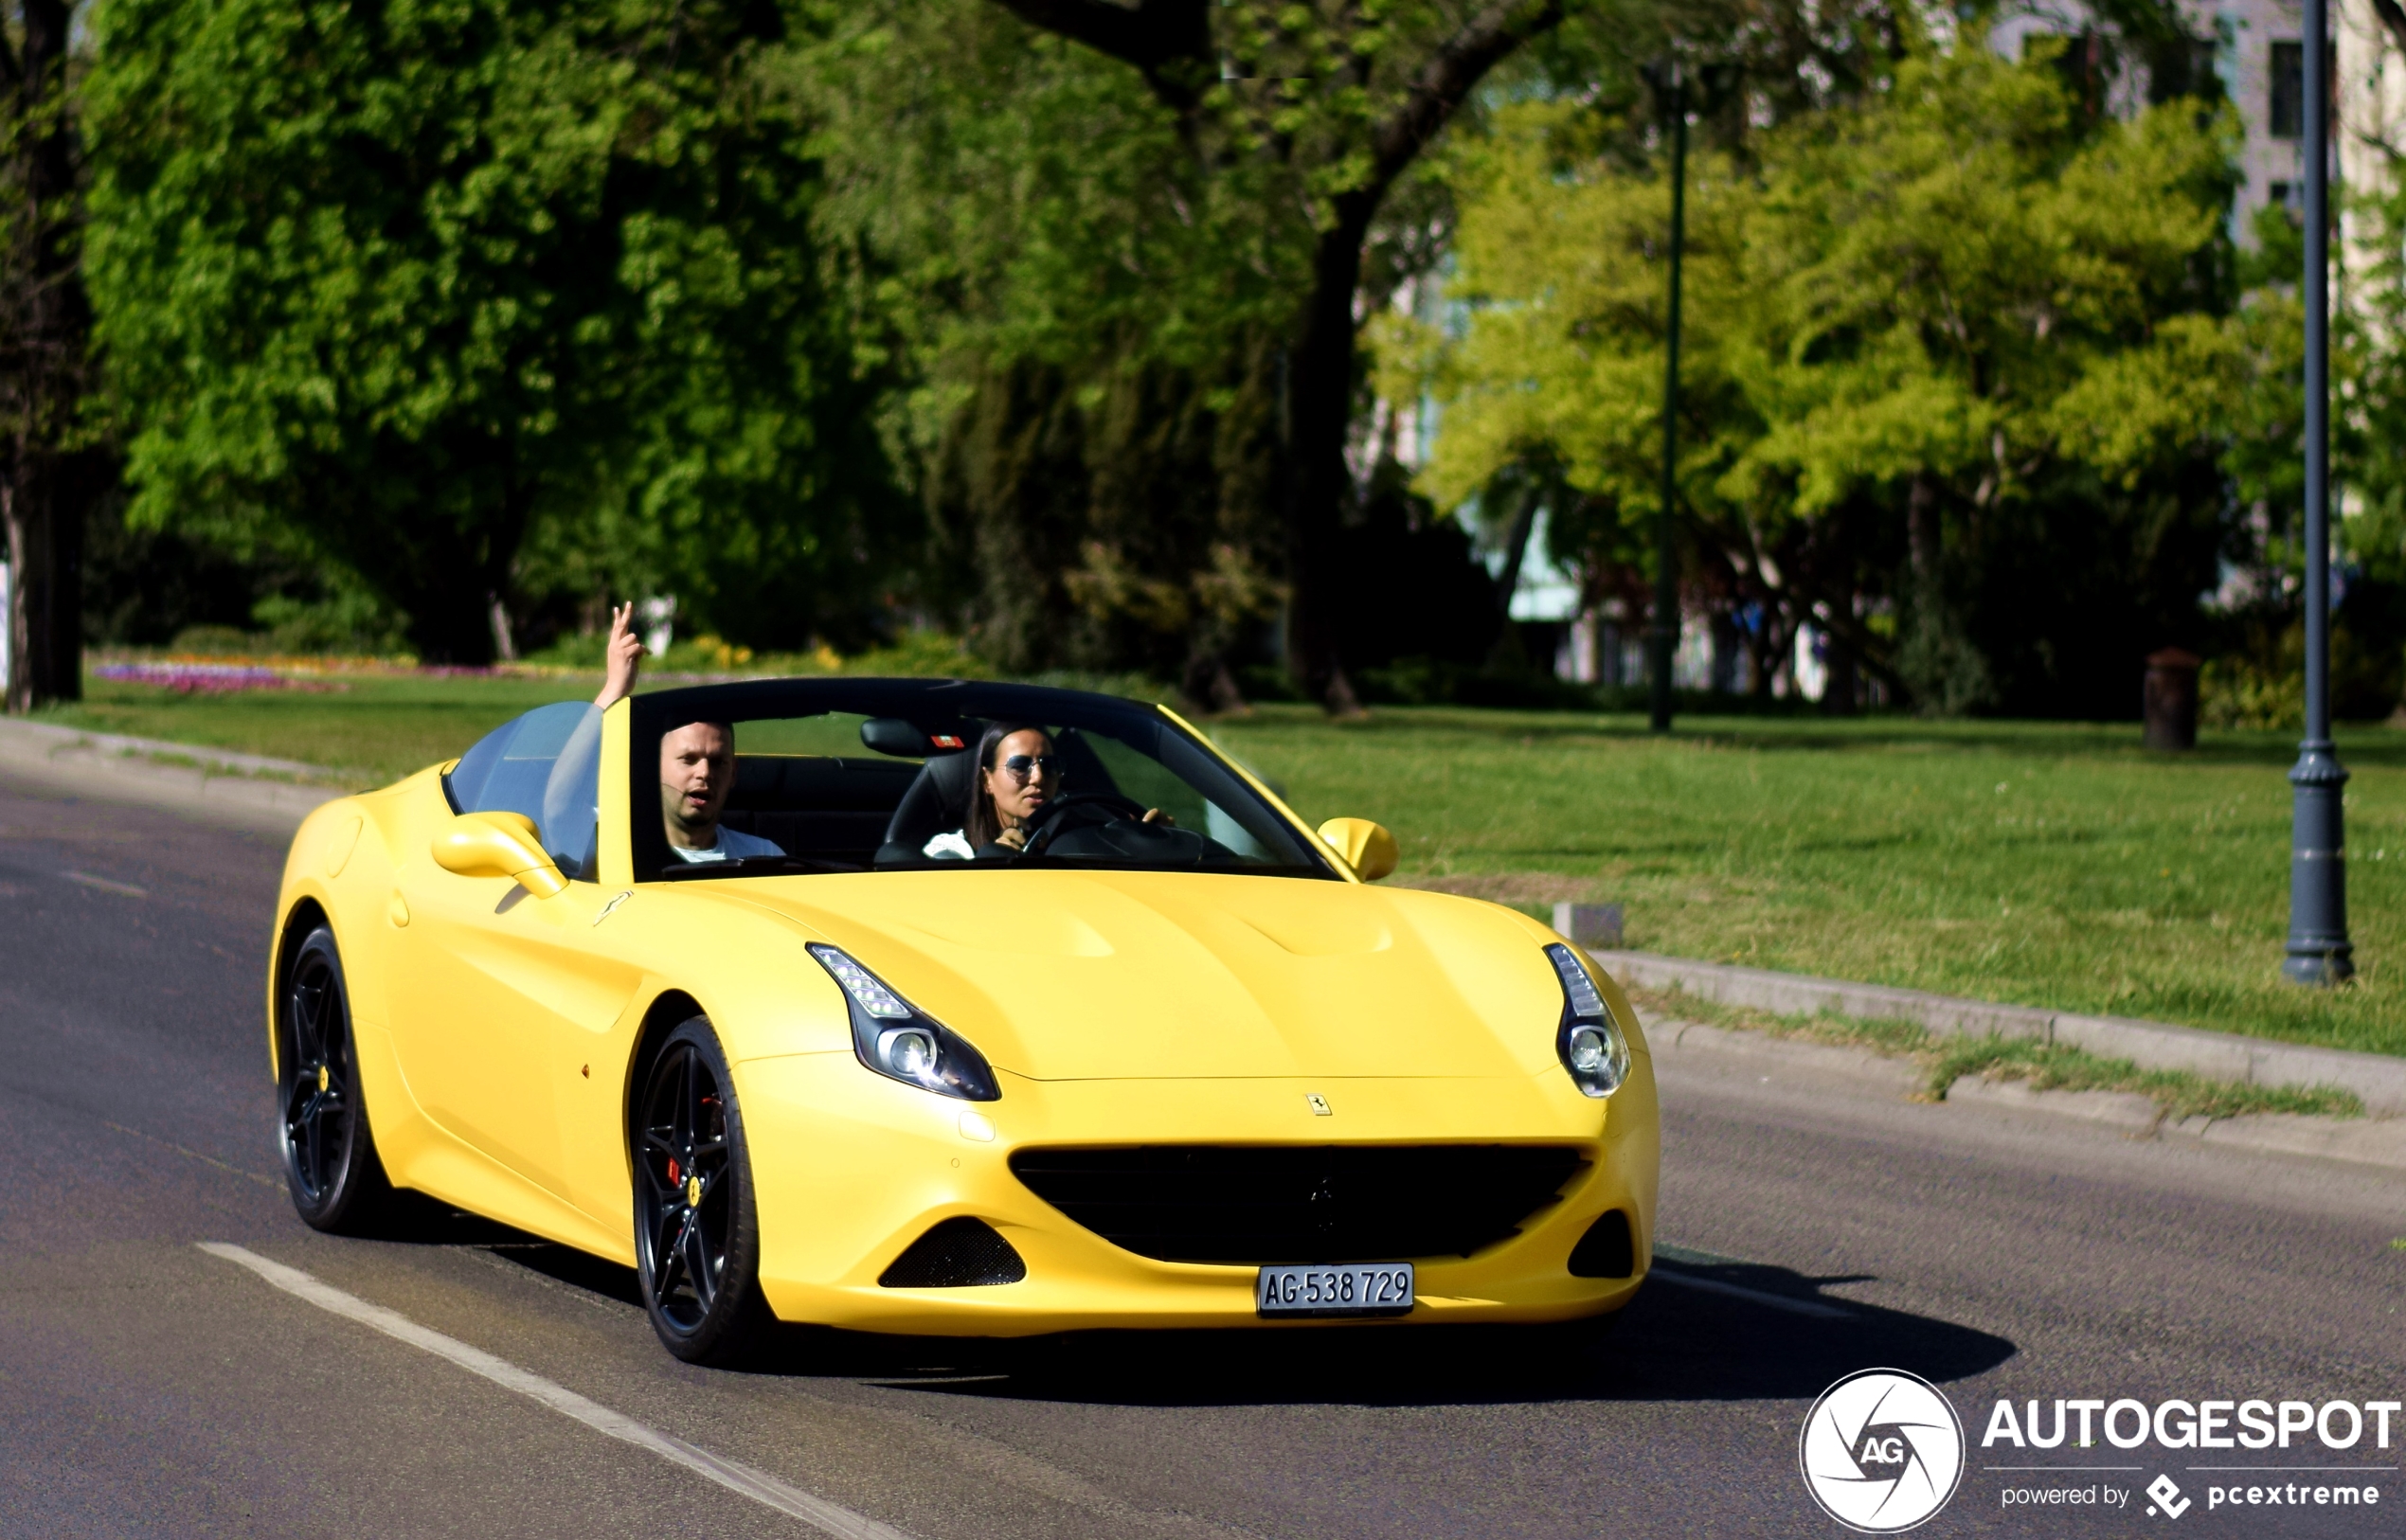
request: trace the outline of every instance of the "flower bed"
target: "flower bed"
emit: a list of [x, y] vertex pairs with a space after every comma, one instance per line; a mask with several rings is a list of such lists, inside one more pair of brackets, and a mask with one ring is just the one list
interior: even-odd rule
[[296, 689], [314, 691], [337, 690], [349, 688], [339, 683], [297, 680], [273, 668], [256, 663], [171, 659], [153, 661], [111, 662], [99, 664], [91, 671], [96, 678], [162, 687], [186, 694], [227, 694], [252, 690]]

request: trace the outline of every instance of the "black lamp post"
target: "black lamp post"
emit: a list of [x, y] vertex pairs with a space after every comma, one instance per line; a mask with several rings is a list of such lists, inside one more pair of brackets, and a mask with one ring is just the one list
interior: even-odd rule
[[2298, 761], [2288, 777], [2293, 788], [2291, 919], [2282, 974], [2294, 983], [2326, 986], [2345, 979], [2355, 972], [2346, 923], [2343, 791], [2348, 778], [2331, 742], [2328, 705], [2327, 313], [2328, 227], [2326, 189], [2330, 110], [2326, 0], [2305, 0], [2302, 48], [2305, 180], [2305, 359], [2304, 363], [2306, 725]]
[[1661, 503], [1659, 519], [1657, 575], [1649, 636], [1651, 656], [1651, 728], [1660, 734], [1671, 730], [1673, 717], [1672, 671], [1679, 636], [1675, 499], [1684, 218], [1684, 177], [1687, 138], [1686, 80], [1677, 58], [1647, 71], [1669, 117], [1672, 139], [1672, 174], [1665, 382], [1662, 415]]

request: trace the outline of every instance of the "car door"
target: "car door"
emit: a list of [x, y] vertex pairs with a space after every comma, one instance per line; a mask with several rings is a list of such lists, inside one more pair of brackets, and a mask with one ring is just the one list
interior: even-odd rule
[[443, 869], [427, 851], [410, 852], [395, 874], [409, 922], [401, 929], [392, 1010], [396, 1050], [415, 1101], [445, 1131], [556, 1196], [564, 1194], [562, 1101], [590, 1090], [590, 1076], [579, 1074], [579, 1048], [615, 1022], [639, 982], [638, 974], [601, 946], [596, 924], [613, 896], [584, 876], [591, 864], [592, 779], [598, 772], [598, 712], [573, 704], [542, 708], [500, 728], [463, 758], [446, 786], [458, 812], [525, 812], [570, 880], [566, 892], [540, 899], [509, 878], [465, 877]]

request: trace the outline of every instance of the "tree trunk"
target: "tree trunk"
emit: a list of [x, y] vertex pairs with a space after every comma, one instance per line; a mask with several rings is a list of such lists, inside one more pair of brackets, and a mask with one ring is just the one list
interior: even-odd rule
[[506, 600], [515, 557], [529, 523], [534, 489], [512, 479], [494, 517], [482, 530], [458, 529], [451, 546], [433, 549], [422, 568], [414, 564], [407, 589], [395, 588], [392, 596], [408, 609], [408, 639], [422, 663], [476, 668], [511, 659], [516, 649]]
[[1191, 654], [1183, 673], [1181, 690], [1191, 707], [1204, 715], [1248, 715], [1251, 710], [1228, 666], [1224, 649], [1199, 650]]
[[1362, 709], [1345, 667], [1339, 619], [1339, 536], [1350, 479], [1344, 455], [1351, 418], [1356, 336], [1353, 310], [1367, 221], [1346, 221], [1320, 236], [1316, 246], [1312, 285], [1290, 358], [1286, 395], [1287, 442], [1284, 497], [1292, 591], [1287, 624], [1288, 667], [1305, 695], [1337, 715], [1359, 715]]
[[84, 527], [83, 456], [56, 454], [33, 445], [21, 456], [0, 497], [6, 508], [10, 581], [9, 713], [21, 715], [47, 703], [81, 699], [81, 578]]
[[1917, 601], [1936, 602], [1940, 581], [1941, 535], [1935, 490], [1928, 475], [1916, 474], [1909, 485], [1907, 512], [1909, 551]]
[[1525, 672], [1531, 664], [1514, 628], [1510, 611], [1542, 497], [1541, 488], [1534, 482], [1523, 490], [1506, 535], [1503, 567], [1497, 580], [1497, 638], [1488, 653], [1488, 669], [1500, 672]]
[[11, 568], [10, 662], [5, 704], [11, 714], [81, 695], [81, 570], [85, 518], [99, 457], [63, 447], [81, 393], [90, 316], [78, 265], [76, 142], [63, 85], [70, 19], [65, 0], [27, 0], [23, 9], [23, 46], [15, 115], [26, 138], [20, 165], [22, 234], [11, 278], [24, 288], [15, 322], [13, 387], [18, 423], [4, 496]]
[[1827, 648], [1826, 677], [1820, 708], [1825, 715], [1851, 716], [1858, 712], [1859, 696], [1858, 673], [1854, 648], [1850, 640], [1832, 629], [1823, 631]]

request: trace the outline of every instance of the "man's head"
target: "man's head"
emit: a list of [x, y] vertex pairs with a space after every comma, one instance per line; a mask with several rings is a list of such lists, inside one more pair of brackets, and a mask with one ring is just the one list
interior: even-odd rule
[[722, 723], [695, 722], [665, 732], [661, 741], [660, 782], [665, 832], [671, 845], [690, 849], [708, 849], [716, 845], [716, 828], [733, 779], [734, 742], [731, 727]]

